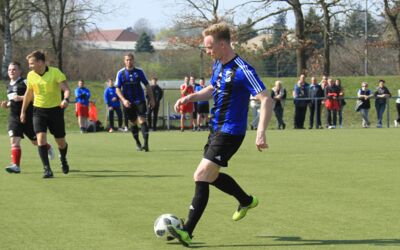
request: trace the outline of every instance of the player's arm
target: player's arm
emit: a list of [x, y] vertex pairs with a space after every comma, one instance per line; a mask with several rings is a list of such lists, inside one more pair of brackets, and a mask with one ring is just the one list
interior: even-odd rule
[[182, 104], [186, 104], [186, 103], [199, 101], [208, 100], [212, 97], [213, 89], [213, 87], [214, 86], [210, 85], [204, 88], [200, 91], [178, 99], [174, 106], [175, 111], [178, 112], [179, 110], [179, 106]]
[[0, 106], [5, 109], [9, 107], [8, 103], [10, 102], [7, 101], [0, 101]]
[[124, 106], [125, 107], [127, 108], [131, 106], [131, 104], [123, 95], [120, 88], [118, 87], [116, 87], [116, 93], [119, 98], [122, 102]]
[[25, 123], [25, 113], [27, 108], [32, 101], [33, 99], [33, 89], [31, 89], [27, 88], [27, 89], [24, 96], [22, 105], [20, 117], [20, 121], [23, 123]]
[[256, 141], [256, 145], [257, 149], [261, 152], [263, 148], [268, 148], [268, 145], [266, 139], [266, 135], [265, 133], [272, 116], [272, 98], [268, 96], [268, 94], [266, 90], [261, 91], [263, 92], [258, 93], [255, 97], [256, 99], [260, 101], [260, 108], [259, 115], [260, 113], [259, 121], [257, 129]]
[[148, 97], [149, 95], [150, 107], [153, 108], [155, 107], [155, 101], [153, 93], [153, 91], [152, 91], [150, 86], [149, 85], [148, 83], [147, 85], [145, 85], [146, 90]]
[[67, 83], [65, 80], [60, 83], [60, 88], [63, 92], [63, 99], [60, 104], [60, 107], [63, 108], [67, 108], [69, 103], [70, 91], [70, 89]]

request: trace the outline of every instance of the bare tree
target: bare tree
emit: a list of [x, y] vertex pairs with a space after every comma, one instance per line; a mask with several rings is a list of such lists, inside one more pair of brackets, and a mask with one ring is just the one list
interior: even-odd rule
[[29, 5], [32, 9], [33, 13], [42, 18], [43, 26], [41, 28], [50, 36], [51, 46], [56, 58], [58, 67], [62, 70], [63, 64], [63, 51], [66, 35], [71, 36], [76, 28], [83, 28], [90, 24], [90, 20], [98, 13], [104, 13], [102, 9], [102, 3], [93, 3], [93, 1], [87, 0], [56, 0], [58, 1], [50, 0], [28, 0]]
[[391, 27], [394, 34], [394, 41], [395, 39], [393, 46], [398, 49], [397, 50], [397, 71], [400, 72], [400, 28], [398, 23], [398, 19], [400, 11], [400, 1], [398, 0], [391, 0], [393, 1], [388, 0], [384, 0], [384, 11], [389, 21]]
[[3, 42], [3, 50], [2, 65], [1, 74], [3, 79], [7, 79], [7, 73], [8, 65], [11, 61], [13, 57], [13, 34], [19, 31], [21, 27], [17, 25], [13, 30], [11, 27], [13, 22], [17, 20], [23, 16], [26, 12], [23, 6], [23, 0], [0, 0], [0, 12], [1, 18], [0, 29], [2, 34]]

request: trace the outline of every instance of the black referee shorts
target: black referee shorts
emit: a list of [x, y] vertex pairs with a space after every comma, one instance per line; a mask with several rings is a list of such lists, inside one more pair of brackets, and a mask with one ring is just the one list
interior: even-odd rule
[[135, 121], [138, 117], [146, 117], [147, 110], [146, 103], [144, 101], [137, 104], [132, 103], [131, 105], [132, 106], [128, 108], [124, 107], [124, 112], [129, 121]]
[[55, 138], [64, 138], [66, 134], [65, 131], [64, 115], [64, 111], [61, 107], [48, 108], [44, 108], [34, 107], [33, 112], [33, 125], [35, 133], [47, 132], [48, 128], [50, 132]]
[[36, 140], [36, 134], [34, 131], [33, 126], [32, 113], [27, 112], [25, 121], [26, 120], [25, 124], [20, 122], [20, 118], [18, 115], [14, 114], [10, 114], [9, 118], [8, 127], [8, 133], [10, 137], [19, 137], [24, 138], [24, 134], [31, 140], [37, 141]]
[[230, 159], [237, 151], [241, 145], [244, 139], [244, 135], [233, 135], [217, 131], [218, 132], [211, 132], [208, 138], [207, 144], [204, 147], [204, 152], [203, 157], [213, 162], [222, 167], [227, 167]]

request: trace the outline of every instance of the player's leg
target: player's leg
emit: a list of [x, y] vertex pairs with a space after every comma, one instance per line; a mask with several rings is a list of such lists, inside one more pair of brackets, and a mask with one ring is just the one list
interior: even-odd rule
[[51, 178], [53, 177], [53, 173], [50, 166], [48, 154], [47, 139], [47, 131], [49, 112], [47, 109], [39, 108], [34, 108], [33, 115], [33, 124], [34, 130], [36, 134], [38, 147], [38, 152], [43, 165], [44, 171], [43, 179], [44, 178]]
[[184, 131], [185, 127], [184, 128], [185, 118], [185, 111], [183, 107], [183, 105], [181, 105], [180, 115], [181, 113], [180, 122], [180, 127], [182, 132]]
[[120, 108], [118, 107], [116, 108], [114, 108], [117, 115], [118, 123], [118, 127], [122, 129], [122, 112]]
[[142, 102], [136, 106], [136, 111], [138, 116], [138, 120], [141, 126], [141, 130], [144, 141], [143, 149], [146, 153], [147, 152], [149, 151], [149, 147], [148, 143], [149, 139], [149, 128], [146, 119], [146, 114], [147, 112], [146, 107], [146, 103], [144, 102]]
[[10, 136], [11, 152], [11, 165], [6, 167], [5, 170], [10, 173], [19, 173], [21, 172], [20, 165], [21, 154], [22, 152], [20, 147], [20, 143], [21, 137], [13, 136], [11, 138]]
[[58, 108], [51, 109], [49, 116], [49, 123], [48, 125], [50, 133], [53, 135], [58, 146], [59, 151], [62, 170], [64, 174], [68, 174], [69, 172], [69, 165], [67, 159], [68, 145], [65, 139], [66, 134], [65, 129], [64, 114], [64, 110], [60, 108], [56, 107]]
[[139, 129], [137, 125], [137, 115], [135, 109], [132, 107], [128, 108], [124, 108], [124, 113], [131, 125], [130, 129], [133, 137], [136, 143], [137, 152], [142, 150], [142, 145], [139, 138]]
[[172, 235], [178, 239], [183, 245], [188, 246], [191, 242], [192, 234], [204, 211], [207, 205], [209, 197], [209, 183], [214, 182], [218, 175], [219, 171], [219, 166], [216, 164], [206, 159], [202, 159], [196, 170], [194, 174], [195, 188], [195, 193], [191, 203], [188, 215], [188, 221], [184, 224], [183, 229], [179, 229], [171, 225], [168, 226], [168, 229]]

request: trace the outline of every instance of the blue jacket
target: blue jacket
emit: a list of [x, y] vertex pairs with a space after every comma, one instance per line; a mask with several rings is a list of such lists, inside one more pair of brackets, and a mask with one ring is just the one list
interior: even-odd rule
[[[108, 107], [112, 107], [117, 108], [115, 107], [120, 107], [120, 102], [119, 98], [116, 93], [116, 87], [109, 87], [105, 90], [104, 95], [104, 101], [107, 105]], [[115, 98], [114, 101], [111, 99]]]
[[89, 89], [88, 89], [84, 87], [81, 88], [79, 87], [75, 89], [76, 104], [77, 103], [79, 103], [86, 106], [89, 106], [89, 100], [91, 95]]

